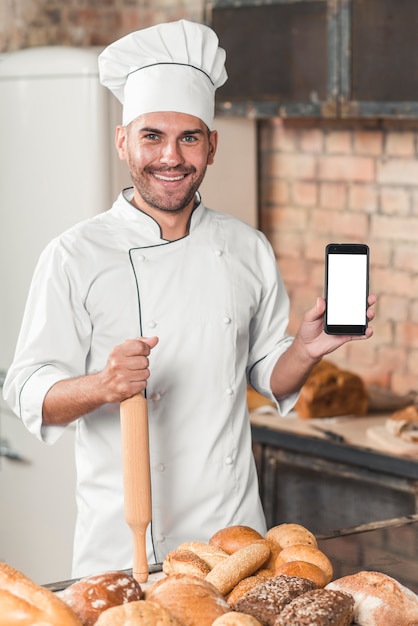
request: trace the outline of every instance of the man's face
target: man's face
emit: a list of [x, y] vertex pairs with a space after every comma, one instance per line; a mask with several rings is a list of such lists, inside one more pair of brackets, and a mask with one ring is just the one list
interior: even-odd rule
[[141, 115], [126, 127], [118, 127], [116, 133], [116, 143], [120, 158], [127, 161], [135, 190], [134, 199], [137, 206], [147, 212], [149, 207], [155, 210], [173, 213], [180, 212], [193, 205], [195, 194], [203, 179], [208, 165], [213, 163], [217, 142], [217, 131], [209, 131], [203, 121], [196, 117], [182, 113], [166, 112], [158, 112]]

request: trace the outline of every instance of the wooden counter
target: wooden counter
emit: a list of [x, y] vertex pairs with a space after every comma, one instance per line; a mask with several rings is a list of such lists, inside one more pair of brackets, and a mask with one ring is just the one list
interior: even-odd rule
[[[268, 409], [251, 413], [254, 454], [259, 475], [260, 492], [266, 515], [267, 523], [270, 527], [283, 522], [298, 522], [319, 533], [366, 523], [418, 513], [418, 446], [406, 446], [396, 440], [387, 442], [384, 436], [384, 425], [387, 415], [374, 415], [363, 417], [348, 416], [305, 420], [298, 418], [296, 414], [283, 418], [273, 409]], [[327, 430], [327, 434], [317, 429]]]

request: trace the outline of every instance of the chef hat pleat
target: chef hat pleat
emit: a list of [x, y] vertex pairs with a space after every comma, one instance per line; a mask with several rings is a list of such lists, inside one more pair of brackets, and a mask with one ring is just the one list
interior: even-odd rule
[[123, 105], [123, 118], [122, 122], [125, 126], [142, 114], [160, 111], [171, 111], [191, 114], [201, 119], [212, 129], [215, 101], [215, 91], [228, 79], [225, 67], [225, 51], [220, 47], [218, 38], [214, 31], [205, 25], [185, 20], [160, 24], [128, 34], [107, 47], [99, 56], [99, 70], [101, 83], [110, 89]]

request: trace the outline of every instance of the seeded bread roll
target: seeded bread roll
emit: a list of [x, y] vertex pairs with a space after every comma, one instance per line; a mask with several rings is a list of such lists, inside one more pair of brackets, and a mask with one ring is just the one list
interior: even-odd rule
[[212, 626], [213, 621], [218, 617], [230, 611], [230, 608], [223, 597], [215, 587], [204, 579], [194, 576], [177, 574], [158, 580], [147, 592], [147, 600], [158, 603], [165, 608], [184, 626]]
[[183, 626], [168, 610], [156, 603], [145, 600], [132, 602], [107, 609], [101, 614], [95, 624], [95, 626]]
[[314, 564], [324, 572], [326, 579], [326, 585], [332, 580], [333, 572], [333, 567], [328, 557], [319, 549], [309, 545], [296, 544], [283, 549], [280, 554], [280, 555], [284, 562], [299, 561], [303, 561]]
[[352, 596], [342, 592], [334, 591], [323, 589], [317, 589], [308, 592], [296, 598], [286, 605], [274, 622], [274, 626], [350, 626], [353, 620], [354, 613], [353, 609], [354, 605], [354, 601]]
[[206, 580], [215, 586], [224, 597], [230, 591], [243, 579], [257, 571], [266, 562], [270, 555], [270, 551], [266, 543], [261, 541], [256, 543], [251, 544], [236, 551], [223, 561], [214, 567], [206, 577]]
[[265, 580], [274, 576], [273, 571], [266, 569], [260, 569], [253, 575], [245, 578], [238, 582], [238, 583], [225, 598], [230, 606], [234, 606], [240, 597], [242, 597], [245, 593]]
[[307, 579], [283, 575], [279, 575], [268, 579], [255, 587], [241, 597], [232, 608], [237, 611], [251, 615], [257, 619], [265, 626], [274, 626], [274, 621], [287, 604], [295, 598], [315, 588], [315, 584], [311, 581]]
[[179, 545], [178, 548], [179, 549], [189, 550], [193, 552], [208, 564], [211, 569], [218, 563], [224, 560], [228, 555], [225, 551], [220, 549], [215, 546], [203, 542], [194, 541], [190, 542], [185, 542]]
[[168, 553], [165, 558], [162, 567], [163, 571], [167, 576], [175, 574], [186, 574], [195, 575], [204, 578], [209, 573], [211, 569], [208, 564], [193, 552], [189, 550], [177, 549]]
[[362, 626], [415, 626], [418, 622], [418, 596], [411, 590], [400, 583], [395, 579], [381, 572], [361, 571], [356, 574], [350, 575], [333, 581], [327, 585], [327, 589], [339, 590], [352, 595], [354, 599], [354, 621]]
[[258, 620], [251, 616], [243, 613], [232, 611], [218, 618], [214, 621], [212, 626], [263, 626]]
[[20, 571], [5, 563], [0, 561], [0, 626], [11, 626], [15, 624], [19, 626], [32, 626], [36, 624], [48, 626], [82, 626], [81, 622], [71, 608], [61, 599], [48, 589], [38, 585]]
[[209, 540], [209, 544], [221, 549], [230, 555], [241, 548], [253, 543], [258, 540], [263, 540], [263, 536], [256, 530], [250, 527], [242, 525], [236, 525], [221, 529], [214, 534]]
[[301, 561], [289, 561], [278, 566], [276, 570], [276, 574], [283, 574], [305, 578], [313, 581], [318, 588], [324, 588], [328, 581], [326, 575], [316, 564]]
[[93, 626], [102, 612], [109, 608], [133, 601], [140, 600], [144, 597], [141, 586], [132, 576], [120, 571], [112, 571], [82, 578], [65, 589], [56, 594], [75, 612], [83, 624], [83, 626]]
[[269, 529], [265, 535], [265, 539], [266, 539], [278, 545], [282, 549], [292, 545], [299, 544], [310, 545], [317, 547], [316, 537], [308, 529], [301, 525], [294, 523], [284, 523]]

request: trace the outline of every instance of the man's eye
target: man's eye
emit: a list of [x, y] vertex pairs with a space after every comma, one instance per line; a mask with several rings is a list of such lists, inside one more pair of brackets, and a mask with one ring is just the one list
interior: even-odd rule
[[196, 141], [198, 139], [193, 135], [188, 135], [190, 136], [185, 136], [183, 139], [184, 142], [188, 142], [192, 143]]
[[158, 135], [157, 135], [153, 133], [148, 133], [150, 134], [145, 135], [145, 138], [152, 141], [157, 140], [159, 138]]

